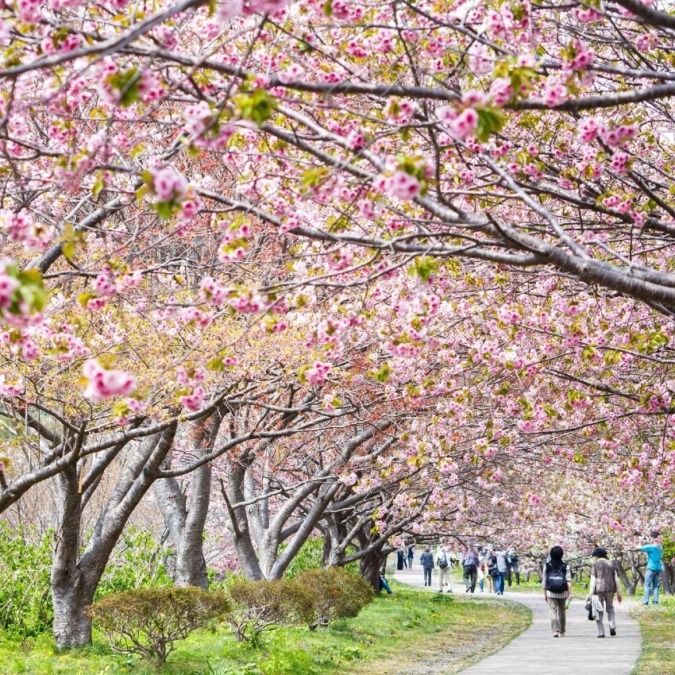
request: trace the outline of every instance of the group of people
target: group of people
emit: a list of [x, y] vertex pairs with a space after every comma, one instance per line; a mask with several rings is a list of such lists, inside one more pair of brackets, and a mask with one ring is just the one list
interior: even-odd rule
[[[614, 604], [614, 598], [622, 602], [617, 570], [609, 560], [607, 550], [599, 546], [591, 554], [594, 560], [590, 570], [590, 578], [589, 591], [585, 601], [585, 607], [588, 612], [588, 618], [596, 622], [599, 638], [606, 638], [604, 619], [606, 614], [610, 636], [616, 636], [617, 632]], [[566, 630], [566, 612], [573, 595], [569, 565], [563, 559], [563, 549], [559, 546], [554, 546], [551, 550], [542, 572], [542, 582], [544, 590], [544, 597], [549, 606], [551, 625], [554, 638], [564, 637]], [[649, 540], [641, 546], [641, 550], [647, 554], [647, 564], [643, 604], [647, 606], [653, 595], [653, 604], [658, 604], [660, 577], [663, 567], [662, 558], [663, 550], [660, 532], [652, 531]]]
[[488, 592], [494, 592], [498, 595], [503, 595], [506, 583], [511, 587], [514, 577], [517, 585], [520, 585], [520, 573], [519, 558], [513, 548], [501, 547], [498, 551], [490, 547], [479, 548], [469, 547], [459, 555], [453, 554], [447, 546], [441, 544], [435, 556], [428, 545], [420, 557], [420, 563], [423, 569], [425, 586], [432, 586], [432, 571], [437, 567], [439, 571], [438, 577], [439, 593], [447, 586], [447, 592], [451, 592], [450, 581], [451, 570], [458, 564], [462, 567], [466, 593], [474, 593], [477, 586], [483, 593], [487, 585]]
[[[450, 585], [450, 573], [459, 563], [462, 567], [466, 592], [474, 593], [477, 586], [483, 592], [487, 583], [488, 591], [503, 595], [507, 578], [510, 587], [513, 577], [520, 586], [520, 569], [518, 556], [513, 548], [500, 547], [497, 551], [489, 547], [479, 548], [469, 547], [460, 555], [452, 554], [447, 546], [441, 545], [435, 555], [427, 545], [420, 557], [425, 586], [432, 586], [432, 572], [438, 567], [438, 592], [452, 592]], [[617, 635], [614, 601], [622, 602], [618, 575], [615, 566], [610, 562], [606, 548], [598, 547], [591, 554], [590, 582], [585, 604], [589, 620], [595, 620], [599, 639], [606, 636], [604, 622], [606, 617], [610, 636]], [[565, 637], [566, 632], [566, 612], [572, 599], [572, 570], [565, 560], [562, 546], [553, 546], [542, 569], [542, 584], [545, 600], [548, 604], [553, 638]], [[648, 540], [640, 548], [647, 556], [643, 605], [658, 604], [663, 551], [660, 532], [652, 531]], [[408, 568], [412, 569], [413, 554], [410, 559]]]
[[397, 549], [396, 551], [397, 563], [397, 570], [412, 569], [414, 557], [414, 544], [411, 544], [406, 547]]

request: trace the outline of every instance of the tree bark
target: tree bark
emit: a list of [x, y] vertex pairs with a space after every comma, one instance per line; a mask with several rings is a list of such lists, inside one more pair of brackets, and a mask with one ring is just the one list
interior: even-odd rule
[[664, 561], [662, 577], [664, 590], [666, 594], [672, 595], [674, 591], [671, 581], [672, 577], [672, 566]]
[[379, 585], [380, 569], [382, 558], [379, 549], [368, 553], [359, 562], [361, 576], [371, 585], [376, 592], [379, 590]]
[[628, 593], [631, 587], [631, 583], [626, 572], [624, 568], [621, 560], [616, 560], [614, 563], [615, 568], [619, 577], [619, 578], [624, 586], [626, 592]]
[[228, 473], [226, 481], [221, 480], [221, 492], [226, 504], [230, 520], [235, 548], [239, 562], [246, 578], [250, 580], [260, 580], [264, 578], [250, 532], [247, 510], [245, 506], [232, 506], [244, 501], [243, 483], [246, 469], [253, 459], [247, 456], [236, 460], [229, 461]]
[[51, 580], [55, 618], [53, 630], [58, 650], [84, 646], [91, 643], [92, 628], [91, 620], [86, 614], [86, 608], [92, 603], [99, 582], [111, 553], [133, 511], [151, 486], [160, 467], [173, 442], [176, 427], [174, 423], [161, 433], [149, 437], [139, 445], [122, 474], [108, 502], [102, 510], [84, 553], [80, 557], [82, 513], [82, 498], [78, 467], [74, 465], [68, 466], [57, 478], [59, 493], [59, 525], [52, 569]]
[[[203, 547], [205, 525], [210, 503], [212, 471], [210, 463], [205, 463], [191, 473], [190, 494], [189, 500], [175, 478], [162, 478], [155, 482], [154, 491], [169, 534], [169, 543], [173, 550], [169, 557], [168, 564], [173, 581], [178, 586], [195, 586], [208, 589], [207, 569]], [[224, 411], [222, 407], [215, 410], [213, 414], [207, 418], [196, 421], [191, 427], [189, 433], [189, 442], [192, 453], [197, 460], [212, 451], [223, 417]]]
[[52, 565], [51, 584], [54, 614], [53, 632], [58, 650], [81, 646], [91, 642], [91, 621], [85, 617], [86, 606], [92, 602], [93, 595], [89, 590], [78, 564], [80, 541], [81, 507], [81, 495], [78, 488], [78, 471], [76, 465], [69, 465], [56, 477], [59, 492], [58, 515], [60, 526], [56, 536], [56, 546]]

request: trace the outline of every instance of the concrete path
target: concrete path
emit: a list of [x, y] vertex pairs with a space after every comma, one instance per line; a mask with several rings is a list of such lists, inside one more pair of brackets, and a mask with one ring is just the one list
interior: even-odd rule
[[[621, 606], [616, 605], [617, 637], [610, 637], [606, 626], [606, 639], [597, 639], [595, 622], [588, 621], [583, 605], [584, 598], [574, 598], [567, 614], [566, 637], [556, 639], [552, 637], [548, 609], [542, 593], [517, 593], [514, 586], [511, 590], [507, 587], [504, 599], [517, 601], [527, 606], [533, 612], [533, 622], [530, 628], [498, 652], [462, 672], [468, 675], [493, 675], [497, 673], [524, 675], [630, 675], [641, 652], [641, 637], [638, 623], [629, 617], [625, 600]], [[399, 571], [394, 574], [397, 581], [434, 592], [438, 591], [438, 580], [435, 570], [432, 587], [424, 589], [422, 570], [416, 564], [412, 571]], [[453, 593], [465, 595], [464, 585], [452, 582]], [[497, 597], [486, 593], [481, 594], [477, 589], [474, 597], [478, 600], [482, 597]]]

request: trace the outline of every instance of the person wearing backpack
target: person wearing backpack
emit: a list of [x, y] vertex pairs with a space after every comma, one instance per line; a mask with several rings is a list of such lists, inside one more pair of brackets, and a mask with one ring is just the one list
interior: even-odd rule
[[[451, 569], [449, 563], [449, 556], [444, 546], [440, 546], [437, 556], [437, 564], [439, 568], [439, 592], [443, 593], [443, 586], [447, 583], [449, 585], [450, 575]], [[452, 592], [450, 586], [448, 592]], [[446, 576], [448, 581], [446, 582]]]
[[559, 546], [555, 546], [550, 549], [549, 560], [545, 563], [542, 573], [542, 579], [545, 601], [548, 602], [553, 638], [564, 637], [566, 628], [566, 606], [572, 598], [571, 573], [568, 565], [563, 560], [563, 549]]

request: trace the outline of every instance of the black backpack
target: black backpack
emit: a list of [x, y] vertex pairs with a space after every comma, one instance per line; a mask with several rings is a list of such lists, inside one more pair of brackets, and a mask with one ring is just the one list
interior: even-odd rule
[[567, 568], [566, 563], [562, 563], [561, 567], [554, 567], [550, 562], [546, 564], [546, 582], [545, 587], [547, 591], [558, 594], [567, 592], [566, 572]]

